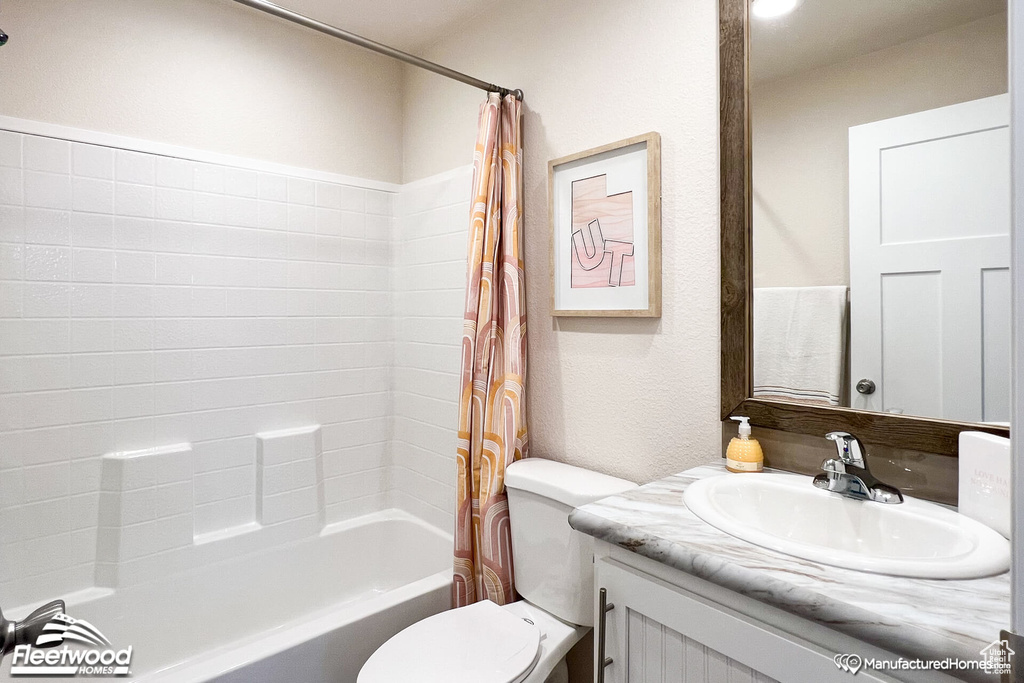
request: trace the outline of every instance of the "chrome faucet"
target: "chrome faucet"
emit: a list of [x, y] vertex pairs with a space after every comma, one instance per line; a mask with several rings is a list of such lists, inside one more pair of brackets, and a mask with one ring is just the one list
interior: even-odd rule
[[838, 453], [838, 458], [825, 460], [821, 467], [824, 472], [814, 477], [813, 482], [816, 487], [852, 498], [890, 504], [903, 503], [903, 497], [899, 490], [880, 481], [872, 475], [868, 467], [861, 444], [855, 436], [845, 432], [829, 432], [825, 437], [835, 443]]

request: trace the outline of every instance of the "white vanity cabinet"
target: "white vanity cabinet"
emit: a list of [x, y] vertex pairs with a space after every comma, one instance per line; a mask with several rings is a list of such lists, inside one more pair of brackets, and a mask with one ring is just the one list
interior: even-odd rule
[[[899, 657], [846, 635], [602, 541], [597, 541], [595, 564], [595, 603], [597, 630], [595, 644], [595, 682], [600, 683], [763, 683], [775, 681], [782, 683], [853, 683], [857, 681], [943, 681], [956, 680], [934, 672], [898, 677], [863, 669], [854, 675], [837, 667], [834, 659], [837, 653], [856, 653], [862, 657], [894, 660]], [[601, 589], [612, 608], [606, 611], [603, 633], [600, 624]], [[605, 661], [610, 660], [604, 667], [599, 658], [602, 637]]]

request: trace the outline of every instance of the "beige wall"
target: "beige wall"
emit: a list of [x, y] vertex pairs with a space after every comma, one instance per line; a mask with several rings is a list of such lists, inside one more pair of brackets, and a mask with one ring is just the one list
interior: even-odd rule
[[3, 0], [0, 26], [12, 37], [0, 54], [0, 114], [55, 123], [361, 177], [396, 182], [401, 180], [401, 68], [396, 62], [223, 0]]
[[755, 286], [801, 286], [849, 284], [848, 229], [848, 127], [1002, 93], [1007, 89], [1007, 44], [1006, 17], [1003, 13], [834, 65], [769, 82], [754, 84], [752, 89], [754, 258]]
[[[529, 324], [529, 415], [533, 453], [643, 482], [720, 457], [719, 388], [717, 3], [713, 0], [648, 0], [642, 3], [617, 0], [525, 0], [507, 4], [427, 52], [430, 58], [505, 86], [525, 89], [525, 222]], [[652, 130], [661, 132], [663, 144], [663, 317], [659, 320], [599, 319], [553, 319], [550, 314], [549, 249], [546, 163], [550, 159]], [[470, 162], [481, 93], [425, 73], [407, 71], [404, 164], [407, 182]]]

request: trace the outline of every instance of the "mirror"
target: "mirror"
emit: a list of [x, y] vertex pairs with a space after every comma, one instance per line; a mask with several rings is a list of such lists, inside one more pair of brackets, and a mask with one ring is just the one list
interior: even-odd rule
[[753, 0], [748, 18], [749, 50], [748, 86], [750, 188], [748, 204], [752, 246], [752, 398], [966, 422], [1008, 423], [1010, 408], [1010, 178], [1006, 0]]

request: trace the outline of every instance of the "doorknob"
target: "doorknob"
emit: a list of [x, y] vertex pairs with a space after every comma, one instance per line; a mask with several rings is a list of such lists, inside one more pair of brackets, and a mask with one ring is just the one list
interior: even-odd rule
[[858, 381], [856, 385], [856, 389], [859, 393], [867, 395], [875, 392], [876, 386], [872, 380], [864, 378]]

